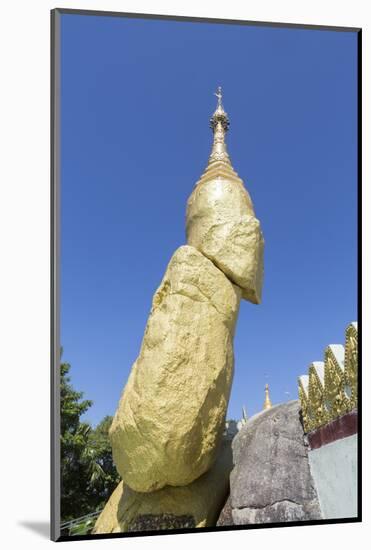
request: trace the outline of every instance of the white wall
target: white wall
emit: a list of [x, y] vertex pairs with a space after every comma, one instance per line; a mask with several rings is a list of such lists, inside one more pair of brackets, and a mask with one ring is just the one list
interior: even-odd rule
[[320, 447], [309, 452], [309, 462], [313, 478], [315, 483], [322, 512], [325, 519], [348, 518], [357, 516], [357, 434], [355, 434]]

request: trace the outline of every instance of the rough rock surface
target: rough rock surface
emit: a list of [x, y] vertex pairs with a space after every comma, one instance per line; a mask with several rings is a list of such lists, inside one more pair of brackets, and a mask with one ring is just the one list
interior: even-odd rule
[[233, 519], [232, 516], [232, 510], [230, 497], [229, 495], [224, 505], [217, 521], [217, 526], [227, 526], [234, 525]]
[[93, 530], [93, 534], [135, 531], [173, 529], [214, 526], [228, 494], [229, 488], [229, 475], [233, 465], [230, 441], [224, 439], [219, 450], [217, 459], [212, 468], [188, 486], [178, 487], [167, 487], [151, 493], [137, 493], [121, 482], [114, 491], [97, 521]]
[[227, 275], [230, 280], [243, 289], [242, 298], [255, 303], [260, 303], [263, 277], [263, 256], [264, 242], [259, 222], [255, 217], [250, 197], [243, 185], [237, 178], [233, 181], [219, 177], [203, 182], [197, 185], [188, 200], [186, 222], [187, 242], [199, 250]]
[[299, 413], [300, 406], [298, 401], [292, 401], [271, 408], [252, 417], [233, 440], [233, 460], [235, 465], [230, 477], [231, 489], [230, 488], [233, 523], [237, 525], [242, 524], [297, 521], [301, 520], [322, 519], [317, 497], [309, 467], [307, 449], [304, 442], [304, 435]]
[[233, 339], [241, 292], [239, 288], [231, 283], [213, 263], [191, 246], [182, 246], [173, 255], [161, 284], [154, 297], [139, 356], [134, 364], [111, 426], [110, 433], [115, 463], [124, 483], [136, 491], [145, 492], [153, 491], [168, 485], [177, 486], [188, 485], [209, 469], [215, 460], [218, 446], [222, 435], [233, 375]]

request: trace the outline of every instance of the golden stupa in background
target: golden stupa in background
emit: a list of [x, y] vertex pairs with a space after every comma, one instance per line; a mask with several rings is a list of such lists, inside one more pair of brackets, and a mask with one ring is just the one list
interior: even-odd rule
[[267, 383], [265, 386], [265, 400], [263, 406], [263, 410], [266, 410], [271, 408], [272, 407], [272, 403], [270, 399], [269, 392], [269, 387]]

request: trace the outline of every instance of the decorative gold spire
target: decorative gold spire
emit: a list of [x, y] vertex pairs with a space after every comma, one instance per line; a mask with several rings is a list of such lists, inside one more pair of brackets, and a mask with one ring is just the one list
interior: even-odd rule
[[[237, 172], [233, 169], [227, 150], [225, 139], [226, 133], [229, 127], [229, 119], [222, 104], [222, 91], [220, 85], [214, 94], [217, 98], [217, 107], [210, 120], [210, 127], [212, 128], [214, 137], [211, 153], [209, 157], [207, 166], [201, 177], [195, 185], [199, 185], [215, 179], [222, 179], [237, 183], [241, 185], [246, 193], [242, 179], [238, 176]], [[247, 194], [248, 207], [251, 215], [255, 215], [250, 196]]]
[[324, 353], [324, 361], [315, 361], [310, 364], [308, 374], [299, 377], [299, 395], [304, 428], [305, 432], [309, 432], [337, 419], [341, 416], [357, 409], [357, 384], [358, 362], [358, 338], [357, 323], [353, 322], [346, 328], [345, 347], [339, 344], [328, 345]]
[[265, 386], [265, 400], [263, 406], [263, 410], [271, 409], [272, 405], [269, 394], [269, 387], [267, 383]]
[[229, 119], [227, 114], [224, 110], [222, 103], [222, 88], [219, 86], [215, 94], [218, 100], [217, 107], [210, 120], [210, 127], [212, 128], [214, 135], [214, 139], [211, 153], [209, 159], [209, 165], [214, 162], [223, 162], [231, 166], [231, 164], [227, 150], [225, 140], [225, 135], [229, 127]]

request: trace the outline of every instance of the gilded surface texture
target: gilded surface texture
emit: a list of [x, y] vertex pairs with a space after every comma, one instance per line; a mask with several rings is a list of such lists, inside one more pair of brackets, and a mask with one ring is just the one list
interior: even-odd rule
[[334, 344], [327, 347], [324, 356], [325, 362], [313, 362], [309, 369], [309, 378], [305, 375], [299, 377], [299, 388], [298, 388], [304, 426], [306, 432], [312, 431], [328, 423], [357, 408], [357, 384], [358, 362], [358, 345], [357, 322], [352, 322], [346, 329], [345, 348], [340, 344]]
[[228, 278], [241, 288], [243, 298], [254, 303], [260, 303], [261, 297], [263, 274], [263, 262], [264, 242], [259, 221], [249, 213], [248, 198], [241, 184], [220, 178], [206, 182], [195, 188], [188, 202], [186, 220], [187, 242], [199, 250], [224, 272]]
[[325, 351], [325, 377], [324, 398], [327, 414], [328, 412], [328, 420], [333, 420], [346, 412], [348, 408], [344, 391], [344, 350], [343, 346], [338, 345], [336, 350], [334, 346], [328, 346]]
[[327, 414], [324, 402], [324, 366], [322, 362], [313, 362], [309, 368], [309, 388], [308, 392], [309, 398], [308, 414], [314, 426], [319, 427], [328, 421], [328, 414]]
[[128, 381], [123, 393], [110, 430], [114, 461], [125, 484], [137, 491], [147, 492], [159, 489], [166, 485], [181, 486], [192, 482], [212, 466], [223, 430], [233, 375], [233, 339], [241, 292], [239, 288], [231, 283], [218, 268], [192, 246], [182, 246], [173, 255], [161, 284], [154, 297], [139, 356], [134, 364]]
[[299, 385], [298, 389], [299, 393], [299, 398], [301, 406], [301, 411], [304, 429], [306, 433], [311, 430], [313, 425], [313, 420], [309, 416], [308, 412], [309, 406], [308, 392], [309, 376], [307, 375], [303, 375], [299, 377]]
[[358, 394], [357, 390], [358, 384], [358, 338], [357, 323], [353, 321], [347, 328], [346, 333], [345, 356], [344, 379], [344, 387], [349, 403], [349, 410], [357, 409], [357, 398]]

